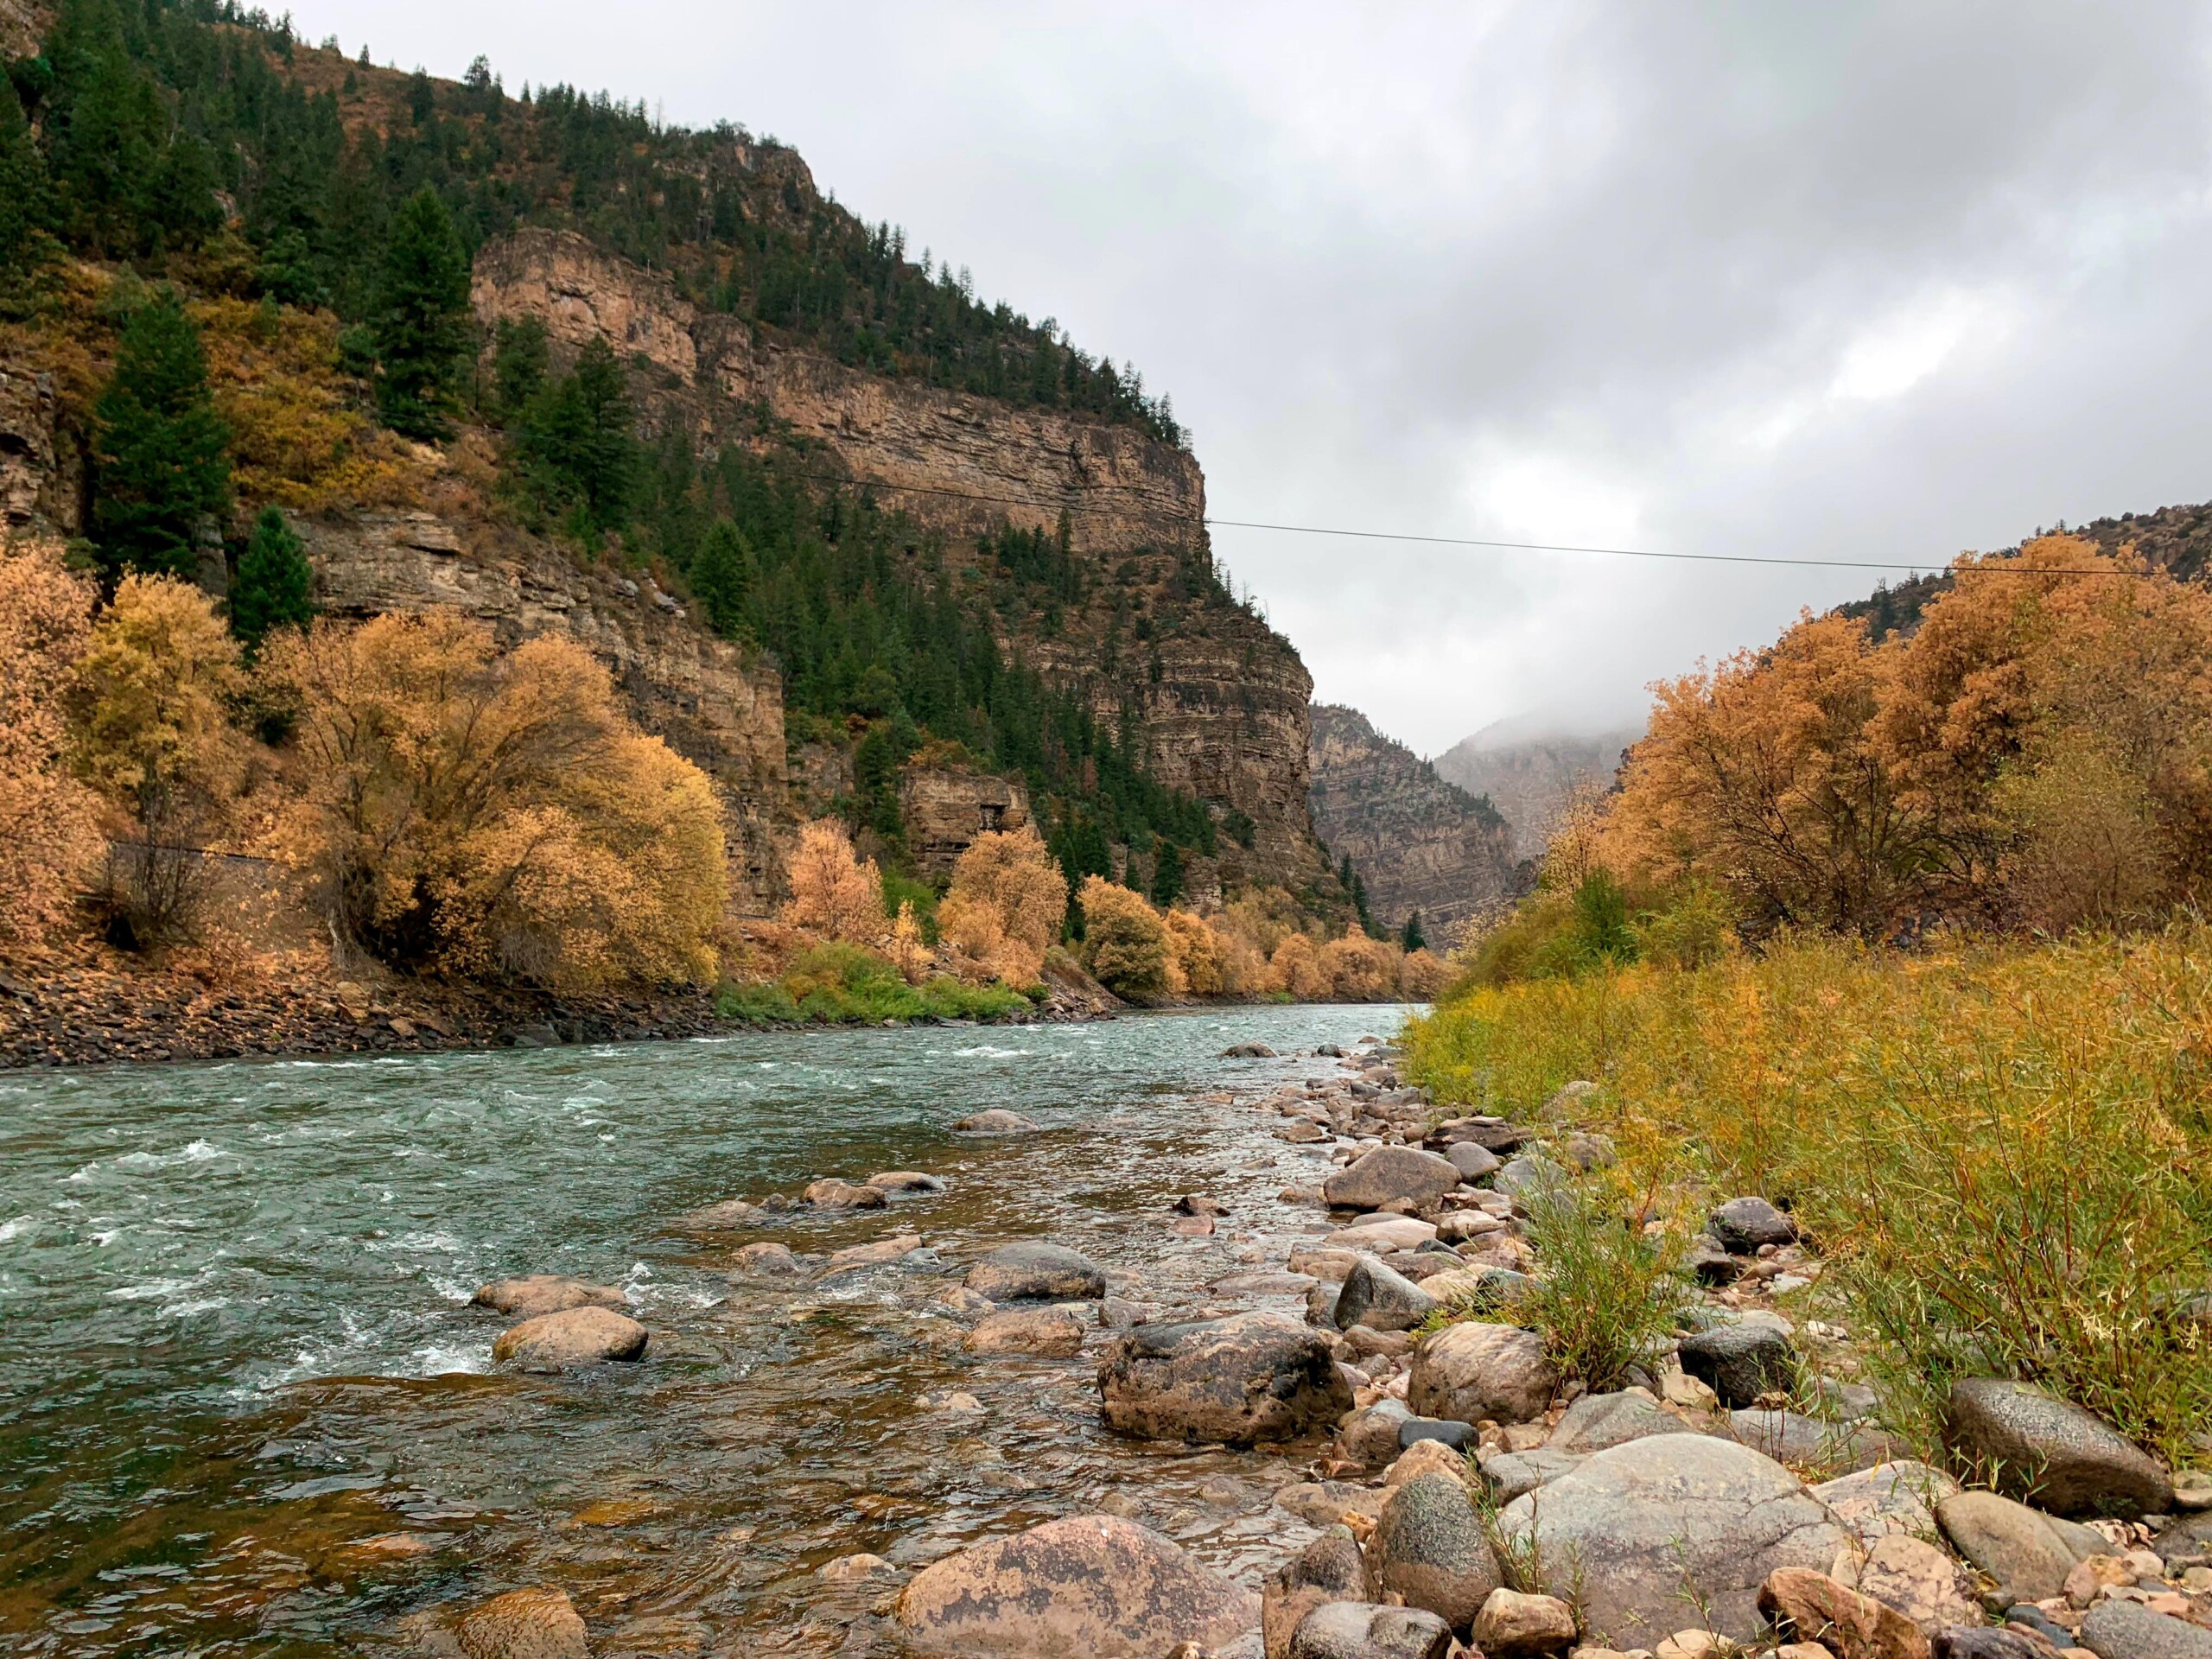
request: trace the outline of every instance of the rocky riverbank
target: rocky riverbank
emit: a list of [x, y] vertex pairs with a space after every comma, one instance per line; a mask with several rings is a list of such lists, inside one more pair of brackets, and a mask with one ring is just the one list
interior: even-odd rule
[[[1597, 1393], [1563, 1375], [1541, 1333], [1513, 1323], [1516, 1294], [1552, 1269], [1534, 1246], [1535, 1210], [1611, 1156], [1601, 1136], [1538, 1135], [1495, 1117], [1447, 1120], [1397, 1078], [1388, 1047], [1373, 1042], [1313, 1078], [1246, 1103], [1331, 1171], [1319, 1186], [1283, 1192], [1317, 1219], [1277, 1264], [1241, 1247], [1241, 1269], [1200, 1287], [1125, 1268], [1109, 1270], [1047, 1239], [970, 1254], [899, 1216], [874, 1241], [819, 1255], [762, 1234], [805, 1219], [928, 1205], [942, 1185], [920, 1171], [817, 1179], [800, 1192], [736, 1198], [684, 1219], [705, 1238], [726, 1240], [733, 1284], [752, 1296], [813, 1294], [875, 1271], [943, 1274], [925, 1318], [978, 1367], [1020, 1362], [1081, 1370], [1109, 1431], [1165, 1446], [1249, 1447], [1253, 1472], [1274, 1482], [1260, 1529], [1276, 1543], [1272, 1569], [1224, 1573], [1154, 1528], [1141, 1493], [995, 1536], [918, 1566], [855, 1550], [817, 1568], [839, 1652], [1270, 1659], [1687, 1659], [1754, 1651], [1796, 1659], [2192, 1659], [2212, 1656], [2212, 1479], [2163, 1467], [2097, 1420], [2031, 1387], [1988, 1378], [1955, 1385], [1936, 1468], [1891, 1437], [1848, 1332], [1777, 1306], [1818, 1281], [1821, 1262], [1784, 1211], [1747, 1194], [1704, 1217], [1677, 1331]], [[653, 1334], [613, 1287], [542, 1278], [486, 1286], [478, 1301], [518, 1321], [498, 1339], [503, 1363], [556, 1370], [648, 1357]], [[410, 1631], [429, 1650], [570, 1656], [593, 1650], [583, 1617], [550, 1586], [417, 1617]], [[1169, 1240], [1205, 1239], [1236, 1223], [1224, 1203], [1192, 1192], [1158, 1219]], [[1023, 1136], [1036, 1126], [1003, 1110], [962, 1122], [963, 1137]], [[916, 1400], [925, 1412], [983, 1413], [976, 1395], [952, 1389]]]

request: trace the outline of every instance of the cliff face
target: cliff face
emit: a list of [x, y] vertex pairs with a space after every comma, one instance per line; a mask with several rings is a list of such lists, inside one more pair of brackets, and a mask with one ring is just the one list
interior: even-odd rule
[[1641, 738], [1641, 730], [1625, 730], [1592, 736], [1516, 738], [1502, 724], [1471, 736], [1435, 759], [1434, 769], [1440, 777], [1471, 794], [1484, 795], [1511, 825], [1510, 851], [1516, 861], [1541, 855], [1560, 813], [1577, 792], [1609, 790], [1624, 750]]
[[[480, 321], [528, 315], [543, 319], [557, 359], [603, 335], [632, 366], [632, 390], [653, 430], [685, 429], [703, 449], [755, 439], [762, 412], [818, 446], [823, 477], [871, 485], [880, 500], [944, 533], [949, 567], [974, 559], [973, 537], [1001, 526], [1054, 530], [1065, 513], [1072, 550], [1089, 565], [1088, 598], [1045, 629], [1018, 618], [1001, 624], [1001, 643], [1062, 683], [1086, 686], [1102, 718], [1135, 709], [1155, 775], [1254, 823], [1249, 850], [1224, 837], [1218, 875], [1226, 886], [1259, 880], [1302, 887], [1323, 871], [1306, 804], [1308, 675], [1289, 644], [1225, 599], [1190, 596], [1177, 573], [1205, 560], [1204, 477], [1192, 456], [1135, 429], [1058, 410], [1011, 405], [850, 369], [817, 352], [755, 336], [746, 323], [699, 310], [668, 279], [608, 254], [574, 233], [531, 230], [486, 245], [476, 258], [473, 294]], [[1119, 628], [1135, 613], [1173, 617], [1133, 649]]]
[[1379, 733], [1356, 710], [1325, 703], [1312, 709], [1312, 807], [1315, 826], [1332, 854], [1350, 856], [1367, 887], [1371, 913], [1377, 924], [1397, 928], [1416, 910], [1430, 938], [1440, 941], [1452, 929], [1499, 906], [1513, 891], [1515, 873], [1508, 824], [1489, 804], [1439, 777], [1437, 771], [1402, 745]]

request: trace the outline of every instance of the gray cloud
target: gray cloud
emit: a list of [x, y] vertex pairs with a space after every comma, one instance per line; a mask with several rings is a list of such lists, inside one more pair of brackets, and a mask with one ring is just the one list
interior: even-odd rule
[[[300, 27], [447, 74], [485, 51], [510, 85], [562, 79], [660, 102], [671, 121], [740, 120], [796, 143], [840, 200], [972, 270], [978, 288], [1139, 366], [1195, 429], [1216, 512], [1230, 517], [1718, 552], [1935, 563], [2051, 522], [2210, 495], [2204, 389], [2212, 360], [2212, 115], [2204, 5], [1469, 6], [768, 7], [645, 0], [616, 12], [556, 0], [437, 6], [418, 0], [313, 0]], [[1427, 753], [1502, 715], [1606, 721], [1639, 706], [1646, 682], [1770, 637], [1798, 610], [1865, 591], [1866, 575], [1397, 547], [1222, 530], [1217, 545], [1307, 658], [1319, 687]]]

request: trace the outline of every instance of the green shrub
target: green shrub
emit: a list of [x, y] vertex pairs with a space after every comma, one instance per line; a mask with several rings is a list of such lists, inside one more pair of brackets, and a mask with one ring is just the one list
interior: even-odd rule
[[1509, 1317], [1541, 1332], [1552, 1361], [1565, 1378], [1580, 1380], [1592, 1393], [1622, 1388], [1630, 1367], [1650, 1364], [1656, 1354], [1664, 1350], [1691, 1294], [1679, 1271], [1680, 1242], [1672, 1233], [1647, 1237], [1635, 1219], [1624, 1219], [1601, 1198], [1576, 1186], [1563, 1185], [1534, 1192], [1527, 1201], [1529, 1234], [1538, 1265], [1531, 1284], [1510, 1304]]
[[912, 904], [916, 919], [921, 926], [925, 942], [933, 946], [939, 942], [937, 912], [939, 897], [935, 888], [925, 882], [887, 868], [880, 876], [885, 915], [895, 919], [903, 902]]
[[890, 962], [859, 945], [835, 941], [816, 946], [795, 958], [779, 982], [725, 986], [717, 995], [717, 1012], [721, 1018], [753, 1023], [807, 1020], [832, 1024], [864, 1024], [933, 1019], [996, 1020], [1030, 1009], [1031, 996], [1003, 985], [969, 986], [949, 976], [940, 976], [917, 988], [907, 985]]

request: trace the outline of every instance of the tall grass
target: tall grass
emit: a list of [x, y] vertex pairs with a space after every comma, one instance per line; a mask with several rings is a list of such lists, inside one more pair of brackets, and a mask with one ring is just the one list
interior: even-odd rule
[[1602, 1088], [1573, 1109], [1620, 1146], [1619, 1179], [1663, 1192], [1676, 1215], [1694, 1220], [1709, 1199], [1751, 1191], [1788, 1202], [1830, 1261], [1833, 1281], [1865, 1335], [1901, 1427], [1925, 1432], [1954, 1375], [2001, 1373], [2039, 1382], [2107, 1416], [2128, 1433], [2175, 1457], [2212, 1424], [2212, 1356], [2187, 1300], [2212, 1280], [2212, 929], [2193, 923], [2145, 939], [1977, 945], [1910, 957], [1827, 938], [1794, 940], [1688, 972], [1652, 966], [1463, 992], [1408, 1028], [1408, 1069], [1438, 1096], [1529, 1116], [1567, 1080], [1586, 1077]]
[[1537, 1190], [1527, 1200], [1528, 1226], [1538, 1267], [1529, 1286], [1514, 1297], [1504, 1316], [1537, 1329], [1562, 1377], [1580, 1380], [1593, 1393], [1621, 1388], [1631, 1366], [1649, 1367], [1666, 1347], [1690, 1292], [1679, 1273], [1682, 1240], [1679, 1228], [1648, 1236], [1642, 1231], [1640, 1210], [1627, 1217], [1604, 1195], [1565, 1184]]

